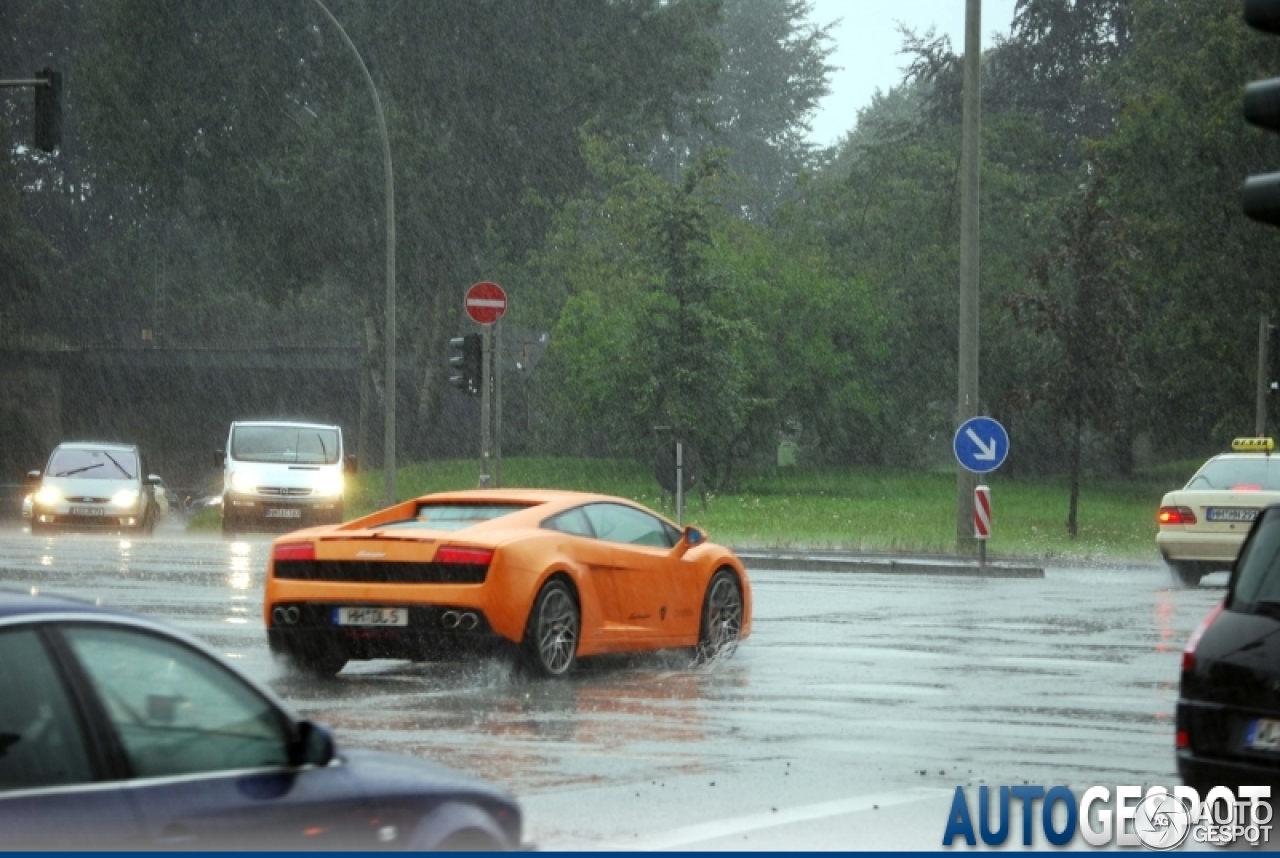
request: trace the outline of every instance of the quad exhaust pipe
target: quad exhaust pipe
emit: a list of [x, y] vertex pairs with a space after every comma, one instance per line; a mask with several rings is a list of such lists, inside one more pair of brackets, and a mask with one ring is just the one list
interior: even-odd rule
[[441, 616], [441, 626], [447, 630], [459, 629], [465, 631], [474, 630], [478, 626], [479, 618], [476, 613], [468, 611], [461, 612], [453, 610], [447, 610]]
[[297, 606], [276, 606], [272, 611], [272, 617], [273, 625], [279, 626], [284, 625], [296, 625], [300, 617], [300, 612]]

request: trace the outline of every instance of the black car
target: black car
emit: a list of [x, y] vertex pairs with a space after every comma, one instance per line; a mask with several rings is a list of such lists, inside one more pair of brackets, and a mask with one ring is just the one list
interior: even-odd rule
[[1267, 507], [1255, 520], [1235, 562], [1224, 601], [1196, 628], [1184, 652], [1176, 724], [1178, 771], [1186, 784], [1195, 787], [1202, 797], [1212, 786], [1271, 785], [1273, 797], [1280, 787], [1280, 504]]
[[327, 729], [291, 715], [270, 692], [244, 677], [198, 640], [141, 617], [67, 600], [0, 592], [0, 849], [233, 849], [382, 850], [386, 849], [511, 850], [522, 848], [522, 815], [515, 801], [500, 789], [448, 769], [411, 758], [360, 750], [338, 752]]

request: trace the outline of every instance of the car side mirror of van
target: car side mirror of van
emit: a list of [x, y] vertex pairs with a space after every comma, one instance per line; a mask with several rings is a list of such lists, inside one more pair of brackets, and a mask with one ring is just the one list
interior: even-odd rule
[[157, 486], [161, 484], [162, 480], [157, 474], [149, 474], [144, 481], [144, 484], [150, 486]]
[[345, 457], [344, 468], [344, 472], [348, 474], [356, 474], [358, 471], [358, 459], [356, 455], [349, 455]]
[[30, 482], [40, 482], [42, 475], [40, 470], [34, 470], [27, 472], [26, 479]]
[[225, 456], [223, 449], [216, 449], [214, 452], [214, 466], [221, 469], [224, 465]]

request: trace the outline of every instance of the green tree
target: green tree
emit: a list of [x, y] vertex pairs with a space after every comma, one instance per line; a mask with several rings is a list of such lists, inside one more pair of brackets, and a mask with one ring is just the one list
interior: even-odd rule
[[1103, 428], [1114, 422], [1121, 405], [1134, 390], [1136, 380], [1129, 365], [1129, 344], [1138, 326], [1137, 309], [1125, 266], [1135, 252], [1125, 236], [1122, 223], [1108, 207], [1106, 178], [1096, 172], [1081, 194], [1063, 207], [1057, 246], [1036, 260], [1032, 271], [1037, 289], [1009, 296], [1015, 319], [1025, 322], [1041, 338], [1040, 347], [1057, 371], [1044, 374], [1028, 400], [1042, 399], [1060, 428], [1068, 455], [1070, 494], [1066, 528], [1073, 539], [1079, 532], [1078, 508], [1083, 433], [1088, 426]]

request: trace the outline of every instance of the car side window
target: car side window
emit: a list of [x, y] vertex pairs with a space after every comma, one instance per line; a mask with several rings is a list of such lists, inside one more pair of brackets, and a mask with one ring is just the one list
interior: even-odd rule
[[672, 547], [675, 543], [668, 531], [675, 532], [656, 517], [631, 507], [612, 503], [589, 504], [583, 509], [598, 538], [612, 542], [660, 547]]
[[16, 630], [0, 633], [0, 795], [4, 791], [85, 783], [94, 779], [80, 724], [69, 696], [49, 655], [35, 631]]
[[288, 727], [278, 710], [251, 687], [210, 658], [179, 643], [140, 631], [87, 625], [65, 629], [65, 636], [91, 679], [138, 777], [156, 777], [287, 765]]
[[590, 523], [584, 513], [583, 508], [579, 507], [552, 517], [543, 522], [543, 527], [549, 529], [583, 537], [594, 538], [595, 534]]

